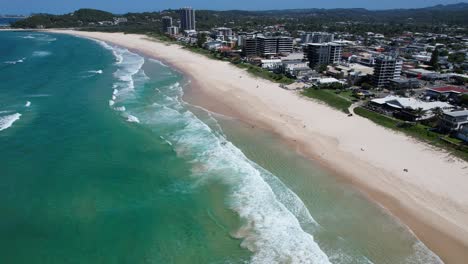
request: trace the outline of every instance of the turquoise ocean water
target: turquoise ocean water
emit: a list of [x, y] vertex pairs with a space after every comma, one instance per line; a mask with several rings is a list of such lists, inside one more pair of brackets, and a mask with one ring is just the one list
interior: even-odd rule
[[215, 115], [182, 101], [183, 90], [189, 88], [184, 76], [162, 63], [105, 43], [63, 35], [32, 32], [0, 32], [0, 213], [0, 263], [441, 263], [440, 259], [404, 227], [377, 206], [309, 161], [305, 160], [286, 148], [278, 139], [264, 131], [254, 130], [235, 120]]

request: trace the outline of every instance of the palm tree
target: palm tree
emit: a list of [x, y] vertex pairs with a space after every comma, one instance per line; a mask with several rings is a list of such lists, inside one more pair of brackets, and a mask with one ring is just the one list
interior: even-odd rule
[[418, 118], [422, 117], [425, 113], [427, 111], [423, 110], [423, 108], [418, 108], [414, 110], [414, 114], [418, 117], [420, 117]]
[[435, 115], [433, 116], [437, 119], [441, 119], [440, 118], [444, 113], [443, 109], [441, 107], [437, 107], [433, 109], [432, 112]]

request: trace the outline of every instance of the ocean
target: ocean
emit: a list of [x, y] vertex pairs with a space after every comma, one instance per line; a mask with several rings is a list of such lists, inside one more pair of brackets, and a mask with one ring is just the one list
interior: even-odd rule
[[399, 222], [378, 206], [316, 164], [299, 156], [273, 135], [226, 117], [211, 113], [182, 99], [185, 90], [190, 88], [190, 82], [180, 73], [161, 62], [106, 43], [64, 35], [34, 32], [0, 32], [0, 180], [0, 263], [441, 263], [440, 259]]

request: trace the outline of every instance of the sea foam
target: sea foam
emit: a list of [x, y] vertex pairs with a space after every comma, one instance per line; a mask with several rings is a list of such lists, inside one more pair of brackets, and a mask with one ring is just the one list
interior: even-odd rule
[[26, 59], [26, 57], [22, 57], [24, 58], [13, 61], [7, 61], [3, 62], [6, 64], [11, 64], [15, 65], [13, 64], [23, 63]]
[[32, 55], [35, 57], [46, 57], [51, 55], [52, 53], [48, 51], [34, 51]]
[[[242, 240], [241, 246], [253, 252], [251, 263], [329, 263], [328, 256], [323, 252], [315, 241], [312, 235], [304, 231], [301, 225], [310, 225], [318, 227], [318, 225], [298, 196], [284, 185], [277, 177], [248, 159], [241, 151], [228, 141], [222, 134], [214, 131], [183, 106], [183, 102], [169, 104], [162, 95], [158, 101], [153, 103], [151, 108], [137, 114], [140, 118], [142, 124], [150, 126], [158, 132], [161, 127], [170, 127], [174, 129], [160, 137], [171, 144], [178, 155], [189, 160], [193, 164], [192, 175], [198, 184], [209, 184], [211, 180], [224, 181], [231, 189], [228, 198], [230, 208], [238, 214], [245, 224], [238, 231], [233, 231], [232, 236]], [[180, 93], [181, 86], [175, 84], [159, 89], [170, 96], [175, 96]]]
[[[171, 146], [176, 151], [177, 155], [189, 160], [193, 163], [192, 176], [198, 184], [209, 183], [210, 180], [222, 180], [231, 187], [228, 199], [230, 208], [238, 214], [245, 224], [239, 230], [234, 231], [232, 235], [242, 240], [241, 245], [254, 253], [251, 260], [252, 263], [329, 263], [328, 257], [320, 248], [314, 240], [313, 236], [302, 229], [301, 224], [318, 225], [298, 196], [291, 191], [275, 176], [248, 159], [245, 155], [222, 135], [214, 131], [184, 107], [184, 102], [180, 99], [183, 93], [182, 86], [177, 82], [165, 87], [159, 87], [161, 93], [156, 102], [141, 108], [128, 108], [129, 113], [121, 113], [130, 122], [136, 122], [153, 128], [167, 144]], [[117, 47], [111, 47], [116, 58], [123, 58], [118, 66], [118, 70], [113, 75], [119, 80], [114, 87], [118, 91], [113, 93], [121, 103], [135, 104], [135, 84], [141, 74], [141, 81], [145, 81], [145, 76], [141, 69], [144, 63], [144, 59], [138, 55]], [[165, 131], [166, 127], [171, 127], [170, 131]], [[109, 44], [101, 44], [108, 48]]]
[[21, 115], [22, 114], [16, 113], [14, 114], [0, 117], [0, 131], [4, 130], [12, 126], [14, 122], [20, 119]]

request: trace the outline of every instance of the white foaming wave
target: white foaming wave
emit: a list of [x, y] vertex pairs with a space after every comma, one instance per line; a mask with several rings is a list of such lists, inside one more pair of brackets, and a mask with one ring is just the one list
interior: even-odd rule
[[25, 59], [26, 61], [26, 57], [22, 57], [24, 58], [14, 61], [6, 61], [3, 63], [8, 64], [14, 64], [12, 65], [19, 63], [23, 63], [24, 61]]
[[410, 264], [416, 264], [420, 263], [431, 264], [443, 264], [444, 262], [433, 252], [422, 242], [418, 240], [414, 243], [413, 248], [414, 253], [407, 258], [405, 260], [403, 263]]
[[166, 135], [179, 156], [190, 159], [193, 165], [192, 175], [198, 179], [198, 183], [220, 178], [232, 187], [229, 199], [231, 208], [239, 214], [245, 224], [234, 236], [242, 240], [241, 245], [254, 253], [250, 263], [329, 263], [328, 257], [320, 248], [311, 235], [302, 229], [301, 223], [312, 224], [316, 223], [301, 200], [278, 179], [273, 175], [251, 161], [237, 148], [221, 136], [217, 136], [207, 125], [202, 122], [192, 113], [181, 108], [176, 109], [154, 103], [156, 118], [150, 114], [142, 119], [144, 123], [159, 127], [158, 124], [164, 124], [172, 126], [183, 125], [177, 132]]
[[27, 101], [25, 105], [25, 107], [30, 107], [31, 106], [31, 102], [29, 101]]
[[125, 112], [126, 110], [125, 106], [119, 106], [121, 107], [116, 107], [113, 109], [119, 112]]
[[50, 56], [52, 53], [48, 51], [34, 51], [32, 55], [35, 57], [43, 57]]
[[134, 123], [140, 123], [140, 120], [136, 117], [132, 115], [128, 114], [127, 117], [127, 122]]
[[110, 50], [113, 54], [116, 60], [116, 64], [121, 64], [124, 58], [123, 57], [121, 53], [117, 52], [117, 47], [114, 47], [103, 41], [92, 39], [106, 49]]
[[159, 64], [164, 67], [170, 67], [168, 66], [161, 61], [151, 58], [149, 60], [152, 62]]
[[112, 51], [115, 58], [116, 58], [118, 67], [113, 75], [118, 81], [113, 84], [112, 98], [109, 102], [109, 106], [116, 111], [121, 112], [123, 117], [126, 118], [126, 122], [136, 123], [140, 123], [140, 120], [135, 116], [124, 112], [127, 110], [124, 106], [119, 106], [115, 107], [115, 103], [127, 99], [134, 97], [135, 83], [145, 82], [148, 78], [142, 69], [145, 61], [144, 58], [123, 48], [110, 46], [109, 44], [101, 41], [96, 41], [105, 48]]
[[48, 94], [34, 94], [26, 96], [27, 97], [35, 98], [38, 97], [49, 97], [52, 95]]
[[27, 39], [35, 39], [35, 37], [31, 35], [26, 35], [28, 36], [20, 36], [20, 38]]
[[20, 36], [20, 38], [27, 39], [34, 39], [38, 41], [52, 42], [57, 40], [56, 38], [49, 36], [51, 35], [41, 34], [33, 34], [35, 35], [30, 34], [25, 36]]
[[[236, 237], [243, 239], [241, 245], [254, 253], [250, 263], [329, 263], [328, 257], [319, 247], [311, 235], [305, 232], [302, 228], [299, 221], [291, 211], [280, 201], [270, 185], [264, 179], [262, 174], [242, 152], [223, 138], [218, 138], [214, 135], [209, 127], [195, 117], [192, 113], [188, 111], [184, 113], [186, 124], [185, 128], [175, 133], [172, 140], [176, 142], [176, 150], [179, 155], [191, 158], [194, 164], [202, 164], [193, 171], [193, 175], [203, 180], [210, 177], [224, 176], [223, 180], [230, 184], [233, 188], [231, 195], [231, 207], [247, 223], [237, 232]], [[315, 222], [311, 218], [309, 222]]]
[[22, 114], [16, 113], [14, 114], [0, 117], [0, 131], [4, 130], [12, 126], [14, 122], [20, 119], [21, 115]]
[[168, 140], [164, 137], [162, 136], [160, 136], [161, 139], [165, 141], [168, 145], [173, 146], [173, 144]]

